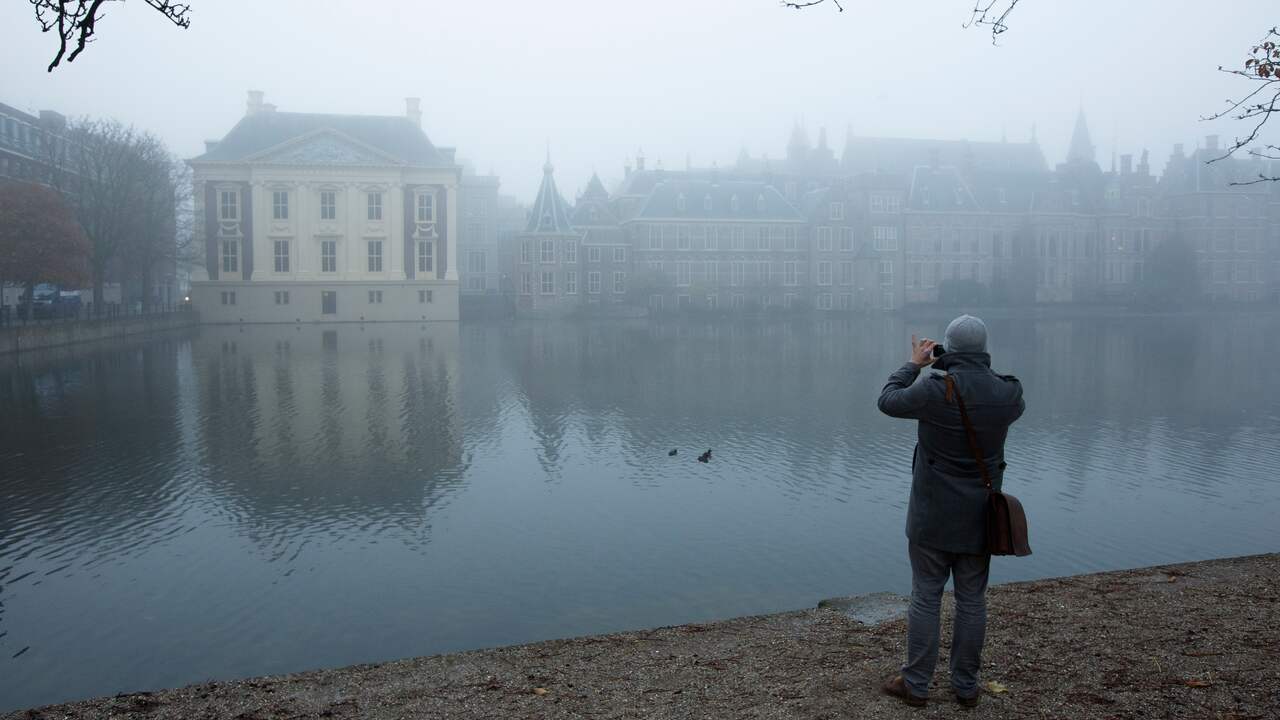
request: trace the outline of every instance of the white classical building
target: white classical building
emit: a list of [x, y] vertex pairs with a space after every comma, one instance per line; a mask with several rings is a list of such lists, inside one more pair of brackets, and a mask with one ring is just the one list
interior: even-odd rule
[[462, 168], [454, 162], [454, 149], [433, 146], [422, 129], [418, 98], [408, 98], [404, 117], [277, 112], [258, 91], [250, 91], [246, 116], [220, 141], [207, 141], [205, 154], [187, 161], [193, 170], [197, 240], [203, 242], [205, 267], [193, 274], [191, 297], [204, 322], [455, 321], [459, 318], [456, 233], [457, 197]]

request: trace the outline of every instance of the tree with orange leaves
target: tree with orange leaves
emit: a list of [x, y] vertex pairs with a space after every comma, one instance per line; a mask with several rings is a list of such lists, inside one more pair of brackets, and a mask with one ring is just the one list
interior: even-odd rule
[[36, 284], [43, 282], [78, 286], [86, 282], [90, 248], [88, 239], [69, 206], [57, 191], [47, 186], [26, 182], [8, 181], [0, 183], [0, 284], [11, 282], [24, 286], [28, 302]]

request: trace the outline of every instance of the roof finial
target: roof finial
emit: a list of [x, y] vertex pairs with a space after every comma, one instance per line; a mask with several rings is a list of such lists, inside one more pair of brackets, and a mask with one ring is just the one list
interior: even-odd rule
[[550, 144], [549, 139], [547, 139], [546, 146], [546, 158], [544, 166], [544, 174], [551, 174], [554, 168], [551, 162], [550, 153]]

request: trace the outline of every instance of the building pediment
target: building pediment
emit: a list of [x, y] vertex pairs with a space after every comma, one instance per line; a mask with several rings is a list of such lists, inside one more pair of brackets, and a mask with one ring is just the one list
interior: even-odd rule
[[334, 130], [320, 130], [267, 149], [248, 158], [250, 162], [267, 164], [332, 166], [337, 165], [368, 166], [373, 165], [403, 165], [401, 161], [377, 149]]

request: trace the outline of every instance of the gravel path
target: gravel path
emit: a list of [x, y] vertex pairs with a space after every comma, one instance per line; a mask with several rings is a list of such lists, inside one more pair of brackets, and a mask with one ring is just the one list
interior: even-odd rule
[[[85, 719], [150, 718], [252, 720], [312, 718], [360, 719], [405, 718], [807, 718], [1173, 718], [1261, 720], [1280, 717], [1280, 555], [1258, 556], [1004, 585], [992, 588], [984, 681], [994, 681], [975, 711], [958, 707], [947, 692], [945, 643], [929, 706], [917, 710], [878, 694], [877, 687], [902, 655], [906, 623], [900, 619], [867, 626], [834, 609], [819, 609], [535, 644], [105, 698], [18, 712], [7, 718]], [[944, 628], [949, 628], [950, 599], [944, 609]]]

